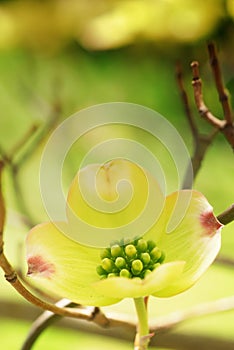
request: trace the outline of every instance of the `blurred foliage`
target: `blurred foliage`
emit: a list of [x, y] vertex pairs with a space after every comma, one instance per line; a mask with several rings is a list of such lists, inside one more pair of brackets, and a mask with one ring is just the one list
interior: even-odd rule
[[71, 42], [77, 41], [81, 46], [93, 50], [101, 50], [117, 48], [138, 42], [148, 42], [163, 45], [169, 45], [175, 43], [190, 43], [213, 35], [234, 13], [234, 2], [222, 0], [117, 0], [50, 0], [46, 1], [32, 0], [12, 0], [0, 2], [0, 48], [6, 48], [18, 46], [23, 46], [34, 50], [55, 51], [67, 45]]
[[[32, 124], [42, 125], [50, 118], [52, 105], [58, 101], [62, 106], [61, 120], [80, 109], [94, 104], [115, 101], [138, 103], [154, 109], [164, 115], [178, 130], [191, 151], [191, 137], [174, 77], [174, 57], [181, 58], [188, 72], [190, 61], [195, 58], [200, 60], [206, 102], [214, 114], [222, 118], [222, 113], [208, 64], [204, 40], [218, 37], [219, 50], [225, 81], [233, 94], [234, 42], [233, 28], [234, 10], [234, 0], [76, 0], [6, 0], [0, 2], [0, 101], [1, 111], [0, 144], [7, 152], [21, 138]], [[194, 187], [204, 193], [213, 206], [216, 214], [227, 208], [233, 201], [233, 152], [220, 134], [207, 153]], [[215, 265], [208, 272], [199, 284], [185, 294], [165, 300], [153, 299], [151, 309], [152, 317], [187, 307], [203, 301], [212, 300], [233, 294], [234, 286], [232, 269]], [[39, 173], [40, 159], [44, 146], [44, 140], [19, 174], [19, 179], [25, 199], [36, 221], [41, 221], [47, 217], [41, 202], [39, 187]], [[4, 191], [9, 210], [5, 236], [7, 253], [16, 267], [22, 260], [23, 253], [18, 251], [17, 241], [22, 242], [27, 230], [20, 219], [9, 175], [6, 171], [4, 181]], [[234, 312], [227, 314], [196, 320], [182, 327], [189, 335], [193, 332], [210, 334], [233, 339], [233, 328]], [[3, 335], [2, 346], [7, 349], [17, 349], [26, 334], [29, 325], [21, 327], [21, 322], [15, 322], [13, 326], [3, 319], [0, 326]], [[75, 346], [104, 348], [103, 342], [98, 345], [94, 336], [76, 340], [59, 332], [48, 334], [44, 341], [48, 348], [63, 348], [62, 340]], [[93, 142], [92, 135], [86, 135], [79, 145], [76, 145], [67, 158], [64, 171], [64, 182], [69, 182], [77, 168], [77, 162]], [[234, 222], [223, 229], [222, 253], [233, 258], [234, 234]], [[12, 298], [22, 301], [0, 275], [0, 298]], [[127, 300], [115, 306], [114, 311], [133, 314], [131, 303]], [[162, 164], [173, 188], [174, 180], [170, 164], [162, 153]], [[141, 142], [144, 137], [147, 147], [154, 148], [153, 140], [131, 130], [134, 140]], [[191, 73], [185, 77], [185, 83], [192, 101]], [[205, 132], [211, 129], [196, 113], [196, 120]], [[107, 347], [125, 349], [131, 346], [112, 342]], [[105, 136], [104, 130], [96, 131], [95, 140]], [[170, 50], [168, 55], [160, 55], [161, 50]], [[16, 332], [16, 337], [11, 337], [13, 327]], [[118, 130], [120, 134], [129, 130]], [[130, 46], [124, 49], [116, 50], [124, 46]]]

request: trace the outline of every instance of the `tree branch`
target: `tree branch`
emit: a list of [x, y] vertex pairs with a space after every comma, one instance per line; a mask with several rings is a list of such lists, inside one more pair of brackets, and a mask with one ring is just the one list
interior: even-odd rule
[[233, 204], [223, 212], [217, 216], [217, 219], [224, 225], [226, 225], [234, 220], [234, 204]]
[[4, 166], [4, 162], [0, 160], [0, 252], [2, 251], [3, 247], [3, 232], [5, 221], [5, 219], [6, 213], [4, 200], [2, 192], [2, 175]]
[[[177, 61], [176, 70], [176, 74], [177, 82], [181, 97], [182, 103], [184, 107], [185, 113], [190, 127], [194, 145], [194, 150], [192, 158], [193, 174], [194, 180], [200, 168], [206, 152], [213, 140], [216, 135], [218, 130], [216, 129], [209, 134], [211, 135], [205, 135], [199, 132], [198, 128], [195, 122], [194, 117], [192, 113], [188, 97], [184, 85], [182, 68], [181, 64]], [[190, 175], [190, 168], [186, 173], [183, 184], [183, 188], [188, 188], [188, 179], [190, 178], [189, 173]]]
[[215, 45], [212, 43], [208, 44], [208, 49], [211, 66], [215, 82], [219, 97], [223, 110], [224, 118], [225, 119], [221, 120], [213, 115], [205, 104], [202, 93], [202, 81], [200, 78], [199, 67], [199, 63], [196, 61], [192, 62], [191, 67], [192, 67], [193, 79], [192, 84], [194, 92], [194, 97], [197, 108], [200, 114], [205, 120], [216, 128], [223, 133], [226, 139], [234, 149], [234, 134], [233, 113], [229, 101], [228, 94], [224, 87], [221, 71], [216, 51]]
[[181, 98], [182, 103], [184, 107], [185, 115], [186, 116], [189, 123], [190, 128], [193, 136], [194, 141], [196, 141], [198, 138], [199, 134], [198, 129], [196, 125], [195, 121], [189, 102], [188, 96], [184, 86], [183, 76], [183, 72], [181, 63], [178, 61], [177, 60], [176, 67], [176, 77], [177, 83], [179, 90]]
[[11, 162], [16, 155], [26, 144], [31, 138], [38, 130], [40, 126], [35, 124], [30, 127], [19, 141], [14, 144], [12, 148], [7, 154], [8, 161]]
[[215, 262], [215, 263], [222, 264], [220, 265], [225, 265], [225, 266], [233, 268], [234, 266], [234, 259], [230, 257], [228, 257], [220, 254], [216, 257]]
[[[51, 325], [53, 324], [60, 319], [62, 317], [49, 311], [46, 311], [40, 315], [32, 325], [30, 331], [27, 336], [21, 349], [22, 350], [30, 350], [43, 331]], [[77, 305], [68, 301], [64, 299], [61, 299], [57, 304], [57, 306], [64, 307], [77, 307]]]
[[194, 97], [195, 101], [199, 114], [213, 126], [219, 129], [223, 129], [226, 124], [226, 121], [221, 120], [217, 118], [211, 113], [206, 105], [205, 105], [202, 92], [202, 81], [200, 78], [199, 68], [199, 64], [197, 61], [193, 61], [191, 64], [192, 71], [193, 75], [192, 85], [194, 90]]
[[216, 48], [213, 42], [209, 42], [211, 43], [208, 43], [208, 50], [210, 62], [216, 86], [216, 87], [223, 110], [224, 116], [226, 121], [226, 125], [232, 125], [233, 121], [232, 109], [231, 108], [229, 101], [229, 97], [228, 92], [224, 87], [224, 85], [221, 71], [219, 61], [217, 55]]

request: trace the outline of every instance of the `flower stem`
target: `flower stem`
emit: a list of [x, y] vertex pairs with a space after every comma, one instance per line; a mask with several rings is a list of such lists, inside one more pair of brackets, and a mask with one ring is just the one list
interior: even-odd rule
[[140, 298], [135, 298], [134, 301], [138, 319], [138, 325], [137, 332], [134, 345], [134, 350], [147, 350], [148, 348], [149, 341], [151, 336], [149, 333], [148, 318], [147, 310], [145, 301], [143, 297], [138, 297]]

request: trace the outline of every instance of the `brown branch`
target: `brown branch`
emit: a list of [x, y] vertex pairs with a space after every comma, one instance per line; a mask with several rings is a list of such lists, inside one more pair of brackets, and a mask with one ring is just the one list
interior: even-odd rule
[[188, 96], [187, 94], [184, 86], [183, 75], [182, 67], [180, 62], [177, 62], [176, 67], [176, 77], [177, 83], [181, 97], [182, 103], [184, 107], [185, 113], [186, 116], [190, 126], [190, 128], [195, 142], [198, 138], [199, 134], [198, 129], [195, 122], [194, 117], [192, 113], [191, 108], [189, 102]]
[[[211, 135], [204, 135], [200, 133], [194, 119], [189, 102], [188, 96], [185, 89], [183, 79], [183, 75], [181, 63], [177, 62], [176, 69], [176, 74], [177, 82], [185, 112], [191, 131], [193, 139], [194, 146], [194, 150], [192, 158], [193, 176], [195, 178], [200, 168], [206, 152], [209, 146], [212, 142], [217, 133], [217, 128], [209, 134]], [[183, 188], [188, 188], [189, 186], [190, 173], [190, 169], [188, 169], [185, 176], [183, 184]]]
[[230, 207], [223, 212], [217, 216], [218, 220], [223, 224], [226, 225], [234, 220], [234, 205], [233, 203]]
[[207, 150], [208, 148], [211, 144], [215, 137], [217, 133], [217, 130], [215, 130], [209, 135], [205, 135], [199, 134], [198, 139], [199, 140], [195, 143], [195, 147], [193, 155], [191, 160], [192, 162], [194, 175], [194, 179], [197, 176], [198, 172], [200, 169]]
[[234, 265], [234, 259], [230, 257], [228, 257], [220, 254], [216, 257], [215, 262], [216, 263], [220, 264], [222, 265], [226, 265], [224, 266], [229, 267], [233, 269]]
[[[61, 316], [55, 314], [49, 311], [45, 311], [34, 321], [28, 334], [21, 348], [21, 350], [30, 350], [36, 341], [45, 329], [56, 322], [61, 319]], [[77, 305], [68, 301], [64, 299], [61, 299], [57, 304], [57, 306], [64, 307], [77, 307]]]
[[209, 123], [223, 133], [230, 145], [234, 148], [234, 130], [233, 115], [231, 107], [229, 101], [228, 94], [224, 87], [221, 71], [218, 60], [215, 47], [213, 43], [208, 44], [208, 49], [210, 60], [211, 66], [215, 82], [219, 97], [223, 110], [224, 116], [224, 120], [221, 120], [213, 115], [208, 108], [204, 102], [202, 91], [202, 81], [200, 77], [199, 68], [199, 63], [196, 61], [192, 62], [191, 67], [192, 67], [193, 79], [192, 84], [194, 92], [194, 97], [197, 108], [201, 116]]
[[5, 209], [5, 205], [3, 196], [2, 191], [2, 177], [4, 165], [4, 162], [0, 160], [0, 253], [3, 248], [3, 232], [5, 221], [6, 212]]
[[222, 75], [218, 58], [216, 50], [216, 48], [213, 42], [208, 43], [208, 50], [210, 62], [215, 82], [219, 97], [223, 110], [224, 116], [226, 121], [226, 125], [232, 125], [233, 121], [233, 119], [232, 110], [229, 102], [229, 98], [228, 91], [225, 89], [223, 81]]
[[219, 129], [222, 129], [226, 125], [226, 121], [221, 120], [215, 117], [209, 110], [205, 104], [203, 99], [202, 88], [202, 80], [200, 79], [199, 66], [199, 62], [195, 61], [191, 63], [191, 65], [193, 76], [192, 84], [194, 91], [194, 97], [196, 105], [200, 115], [205, 119], [213, 126]]

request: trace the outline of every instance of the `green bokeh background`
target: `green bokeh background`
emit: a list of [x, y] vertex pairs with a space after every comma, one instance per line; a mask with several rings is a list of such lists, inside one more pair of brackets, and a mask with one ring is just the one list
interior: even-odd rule
[[[170, 121], [180, 133], [192, 154], [192, 138], [183, 109], [175, 79], [175, 60], [180, 59], [184, 67], [185, 83], [197, 123], [202, 132], [209, 133], [211, 129], [196, 113], [192, 96], [190, 63], [194, 58], [200, 61], [206, 102], [214, 114], [222, 119], [222, 113], [212, 79], [206, 51], [206, 40], [211, 38], [216, 40], [224, 74], [224, 80], [232, 92], [234, 60], [233, 52], [233, 28], [232, 17], [233, 1], [214, 1], [208, 3], [211, 14], [215, 19], [210, 26], [186, 41], [175, 36], [159, 37], [155, 35], [148, 37], [142, 34], [127, 36], [128, 41], [120, 41], [118, 45], [98, 49], [83, 39], [81, 29], [76, 36], [71, 29], [61, 36], [56, 28], [59, 22], [46, 9], [46, 2], [37, 2], [48, 15], [47, 22], [43, 25], [42, 17], [31, 8], [33, 1], [2, 1], [0, 5], [0, 19], [4, 17], [6, 31], [3, 41], [0, 35], [0, 145], [7, 153], [33, 124], [44, 125], [50, 116], [54, 104], [59, 103], [61, 107], [61, 121], [83, 108], [101, 103], [118, 101], [136, 103], [154, 109]], [[217, 215], [234, 202], [233, 176], [234, 172], [233, 151], [222, 135], [218, 135], [210, 147], [194, 184], [194, 188], [204, 193], [214, 208]], [[150, 319], [203, 302], [234, 295], [233, 269], [215, 263], [192, 289], [181, 295], [168, 299], [152, 299], [150, 303]], [[166, 173], [168, 182], [168, 193], [175, 189], [174, 171], [167, 153], [148, 135], [136, 130], [122, 127], [118, 129], [103, 129], [85, 137], [71, 150], [65, 162], [63, 176], [65, 191], [83, 156], [88, 151], [91, 142], [113, 135], [122, 135], [143, 143], [157, 154]], [[34, 348], [55, 350], [80, 348], [85, 349], [131, 349], [132, 345], [124, 342], [65, 329], [61, 330], [54, 326], [45, 332]], [[6, 253], [15, 267], [21, 265], [25, 268], [23, 243], [27, 228], [23, 225], [12, 187], [9, 171], [5, 169], [3, 186], [7, 207], [7, 220], [5, 236]], [[19, 177], [26, 203], [35, 222], [46, 220], [46, 214], [41, 202], [39, 186], [39, 176], [40, 158], [45, 144], [44, 140], [30, 159], [22, 167], [19, 173]], [[189, 321], [178, 327], [175, 331], [189, 334], [205, 334], [234, 341], [234, 311]], [[12, 350], [19, 349], [30, 327], [30, 323], [23, 320], [15, 320], [12, 310], [2, 318], [0, 309], [0, 342], [2, 349]], [[79, 9], [78, 23], [88, 23], [102, 13], [111, 13], [124, 1], [114, 1], [107, 5], [105, 1], [90, 7], [84, 5], [82, 1], [72, 1], [67, 6], [72, 8], [76, 2]], [[221, 253], [234, 259], [234, 223], [223, 228], [223, 241]], [[0, 277], [0, 301], [24, 303], [23, 299], [8, 285], [1, 272]], [[132, 300], [125, 300], [119, 304], [103, 309], [107, 311], [117, 311], [135, 317]], [[181, 22], [181, 14], [190, 6], [192, 14], [196, 3], [202, 14], [208, 9], [200, 7], [202, 2], [189, 1], [187, 5], [182, 1], [178, 1], [179, 11], [174, 13]], [[13, 36], [9, 36], [9, 23], [17, 23], [14, 13], [25, 15], [21, 21], [26, 29], [20, 31], [16, 41], [16, 31]], [[33, 18], [27, 27], [26, 17], [30, 19], [29, 12], [36, 22], [33, 27]], [[152, 6], [153, 1], [146, 1], [147, 6]], [[18, 6], [18, 10], [12, 10], [12, 6]], [[35, 25], [40, 22], [42, 29]], [[85, 20], [81, 21], [82, 11]], [[50, 33], [56, 33], [55, 37]]]

